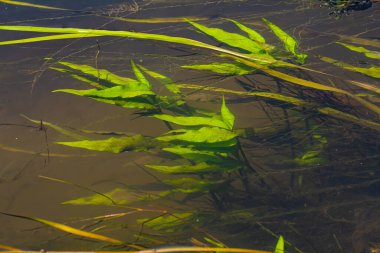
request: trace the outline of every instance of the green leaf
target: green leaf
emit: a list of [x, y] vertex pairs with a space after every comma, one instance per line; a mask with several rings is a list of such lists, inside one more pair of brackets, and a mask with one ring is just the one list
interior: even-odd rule
[[203, 127], [197, 130], [189, 130], [183, 129], [170, 131], [168, 134], [174, 134], [170, 135], [161, 136], [156, 138], [157, 140], [166, 141], [182, 141], [194, 143], [207, 144], [220, 143], [223, 147], [226, 141], [226, 146], [232, 146], [236, 144], [235, 136], [237, 137], [236, 133], [223, 129], [215, 127]]
[[201, 180], [193, 178], [182, 178], [178, 179], [171, 179], [163, 180], [163, 182], [176, 188], [174, 191], [185, 193], [203, 192], [207, 192], [213, 189], [220, 187], [221, 185], [226, 183], [227, 182], [223, 180], [217, 181]]
[[276, 245], [274, 253], [285, 253], [284, 241], [283, 236], [280, 235], [280, 236]]
[[12, 40], [0, 42], [0, 45], [11, 45], [16, 44], [29, 43], [45, 41], [59, 40], [66, 39], [84, 38], [91, 37], [98, 37], [103, 35], [89, 34], [72, 34], [70, 33], [68, 34], [50, 35], [46, 36], [42, 36], [29, 38], [23, 39]]
[[225, 75], [231, 75], [235, 76], [246, 75], [251, 73], [256, 70], [245, 65], [236, 63], [210, 63], [212, 64], [192, 65], [186, 65], [180, 66], [183, 68], [199, 70], [206, 70]]
[[201, 31], [206, 34], [218, 41], [223, 43], [231, 47], [237, 48], [247, 52], [256, 54], [258, 53], [262, 53], [265, 51], [264, 50], [261, 45], [254, 41], [242, 35], [234, 33], [227, 32], [221, 29], [217, 28], [209, 28], [200, 24], [191, 21], [187, 21]]
[[175, 94], [180, 94], [180, 91], [174, 81], [172, 80], [168, 77], [156, 72], [149, 70], [146, 68], [140, 65], [139, 66], [140, 70], [141, 69], [147, 74], [154, 78], [160, 82], [170, 91]]
[[281, 28], [264, 18], [263, 19], [263, 20], [269, 27], [274, 33], [284, 44], [285, 49], [296, 57], [297, 61], [303, 64], [308, 56], [309, 55], [298, 53], [298, 44], [296, 40], [287, 33], [281, 29]]
[[376, 51], [372, 51], [367, 49], [366, 48], [352, 45], [340, 42], [336, 42], [336, 43], [341, 45], [347, 48], [352, 51], [360, 53], [363, 53], [366, 57], [376, 59], [380, 59], [380, 52]]
[[184, 158], [198, 163], [201, 162], [215, 162], [219, 163], [227, 161], [225, 160], [228, 156], [228, 154], [223, 152], [214, 152], [206, 150], [198, 150], [191, 148], [187, 147], [176, 146], [172, 147], [163, 148], [163, 150], [171, 153], [176, 154]]
[[346, 63], [327, 57], [320, 57], [321, 60], [335, 65], [344, 69], [356, 72], [370, 76], [376, 78], [380, 78], [380, 67], [378, 66], [373, 66], [369, 68], [356, 67]]
[[141, 135], [133, 135], [135, 136], [117, 138], [113, 137], [103, 140], [87, 140], [71, 142], [57, 142], [57, 144], [73, 147], [80, 148], [97, 151], [104, 151], [108, 152], [119, 153], [125, 151], [138, 151], [145, 150], [151, 147], [150, 139], [149, 141]]
[[100, 102], [111, 104], [125, 108], [140, 109], [151, 110], [155, 108], [155, 106], [151, 104], [150, 103], [144, 96], [140, 96], [138, 97], [131, 98], [125, 99], [116, 98], [112, 99], [94, 98], [92, 98]]
[[131, 98], [140, 96], [145, 95], [154, 95], [155, 93], [149, 90], [145, 90], [144, 86], [141, 90], [131, 89], [131, 87], [125, 86], [114, 86], [114, 87], [102, 89], [103, 90], [93, 89], [84, 90], [68, 89], [62, 89], [52, 91], [54, 92], [63, 92], [72, 94], [80, 96], [92, 97], [97, 98]]
[[145, 166], [163, 173], [174, 174], [200, 174], [204, 173], [221, 172], [230, 171], [237, 167], [237, 164], [230, 164], [230, 166], [227, 166], [223, 167], [219, 164], [209, 164], [205, 162], [203, 162], [193, 165], [178, 165], [174, 166], [158, 165], [143, 165]]
[[228, 129], [229, 127], [226, 123], [222, 121], [215, 118], [201, 117], [191, 116], [187, 117], [185, 116], [174, 116], [166, 114], [157, 114], [152, 116], [153, 117], [169, 122], [174, 123], [178, 125], [185, 126], [202, 126], [206, 125], [207, 126], [211, 126]]
[[232, 130], [234, 126], [235, 118], [235, 117], [228, 108], [225, 103], [225, 100], [223, 95], [223, 97], [221, 109], [221, 115], [223, 122], [227, 125], [229, 130]]
[[130, 201], [125, 197], [131, 194], [125, 189], [117, 188], [113, 190], [102, 195], [98, 194], [96, 194], [63, 202], [63, 204], [80, 205], [122, 205], [127, 203]]
[[139, 88], [143, 90], [151, 90], [151, 86], [149, 82], [140, 70], [135, 64], [133, 60], [131, 60], [132, 69], [139, 83]]
[[183, 213], [175, 213], [161, 216], [154, 218], [138, 219], [137, 222], [141, 224], [143, 224], [155, 230], [163, 230], [167, 232], [172, 232], [176, 229], [175, 228], [182, 225], [186, 222], [187, 222], [193, 217], [193, 213], [187, 212]]
[[97, 81], [98, 79], [106, 82], [116, 86], [124, 86], [137, 87], [139, 83], [135, 80], [127, 77], [123, 77], [115, 74], [105, 69], [97, 69], [92, 67], [88, 65], [79, 65], [74, 63], [62, 61], [61, 61], [57, 63], [64, 66], [65, 66], [73, 70], [80, 72], [85, 75], [89, 76], [93, 78], [92, 80], [93, 80]]
[[242, 24], [237, 21], [231, 19], [227, 19], [230, 21], [234, 23], [238, 28], [246, 33], [251, 40], [258, 42], [262, 44], [265, 44], [266, 42], [265, 38], [259, 33], [252, 29]]

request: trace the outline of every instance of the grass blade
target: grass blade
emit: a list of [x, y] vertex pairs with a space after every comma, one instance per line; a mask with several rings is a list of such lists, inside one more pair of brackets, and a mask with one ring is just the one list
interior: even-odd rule
[[380, 59], [380, 52], [376, 51], [372, 51], [367, 49], [363, 47], [357, 46], [352, 45], [340, 42], [335, 42], [338, 44], [343, 46], [352, 51], [360, 53], [363, 53], [366, 57], [374, 59]]
[[376, 78], [380, 78], [380, 67], [378, 66], [373, 66], [369, 68], [356, 67], [346, 63], [327, 57], [320, 57], [321, 60], [327, 62], [344, 69], [356, 72], [372, 77]]
[[91, 37], [98, 37], [103, 35], [80, 34], [70, 34], [72, 33], [68, 34], [52, 35], [46, 36], [34, 37], [30, 38], [14, 40], [0, 42], [0, 45], [11, 45], [16, 44], [29, 43], [45, 41], [57, 40], [68, 39], [82, 38]]
[[248, 66], [237, 63], [215, 63], [196, 65], [184, 65], [180, 67], [184, 68], [198, 70], [206, 70], [214, 72], [219, 74], [237, 76], [246, 75], [251, 73], [255, 71], [255, 69], [247, 67]]
[[35, 221], [52, 227], [65, 232], [76, 235], [101, 241], [102, 241], [114, 244], [123, 244], [123, 242], [119, 240], [115, 239], [105, 236], [85, 231], [74, 228], [63, 224], [51, 221], [38, 218], [29, 217], [25, 216], [17, 215], [1, 212], [0, 213], [9, 216]]
[[17, 1], [9, 0], [0, 0], [0, 2], [2, 2], [6, 4], [21, 6], [37, 8], [41, 9], [58, 10], [66, 10], [68, 9], [54, 7], [43, 5], [34, 4], [26, 2]]

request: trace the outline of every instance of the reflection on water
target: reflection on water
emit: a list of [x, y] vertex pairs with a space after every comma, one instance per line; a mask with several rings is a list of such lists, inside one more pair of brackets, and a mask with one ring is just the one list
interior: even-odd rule
[[[212, 204], [215, 196], [204, 194], [179, 194], [155, 200], [169, 189], [161, 181], [176, 178], [145, 168], [145, 164], [165, 164], [174, 156], [159, 152], [127, 152], [116, 154], [76, 149], [55, 144], [56, 142], [73, 140], [44, 121], [51, 122], [79, 136], [86, 134], [90, 138], [118, 137], [119, 132], [157, 136], [167, 132], [167, 126], [153, 118], [137, 115], [131, 110], [63, 93], [51, 93], [58, 89], [88, 89], [85, 83], [72, 78], [68, 74], [49, 70], [54, 61], [45, 61], [45, 57], [105, 69], [121, 76], [133, 77], [130, 60], [170, 77], [178, 83], [190, 83], [240, 91], [275, 92], [312, 101], [314, 106], [321, 104], [378, 123], [377, 115], [346, 96], [334, 96], [330, 93], [297, 88], [259, 71], [244, 77], [223, 76], [214, 73], [181, 69], [182, 65], [200, 64], [219, 61], [215, 52], [179, 45], [112, 37], [101, 37], [76, 40], [62, 40], [0, 47], [0, 134], [0, 211], [57, 221], [76, 227], [132, 242], [145, 245], [174, 244], [188, 244], [191, 237], [204, 241], [203, 237], [216, 237], [229, 246], [257, 248], [272, 250], [276, 240], [275, 235], [283, 235], [290, 244], [287, 249], [292, 252], [363, 252], [372, 244], [379, 243], [379, 140], [376, 128], [330, 118], [313, 109], [233, 94], [224, 93], [228, 107], [236, 117], [236, 129], [251, 128], [251, 134], [240, 139], [247, 159], [256, 172], [251, 176], [248, 190], [233, 178], [244, 178], [244, 174], [229, 176], [236, 191], [219, 195], [221, 206]], [[319, 1], [177, 1], [78, 1], [67, 3], [52, 1], [43, 4], [76, 11], [60, 11], [44, 10], [0, 4], [1, 24], [59, 27], [74, 27], [147, 32], [187, 37], [214, 44], [212, 39], [197, 33], [186, 23], [173, 19], [181, 16], [202, 18], [200, 23], [237, 32], [236, 28], [224, 18], [232, 18], [256, 29], [272, 44], [281, 45], [261, 20], [262, 16], [286, 30], [300, 42], [302, 51], [310, 54], [305, 66], [332, 74], [328, 75], [292, 70], [288, 72], [298, 77], [341, 88], [362, 96], [375, 104], [379, 102], [377, 94], [356, 85], [348, 84], [346, 80], [354, 80], [364, 84], [377, 85], [376, 79], [322, 62], [317, 58], [321, 55], [362, 67], [369, 67], [377, 61], [349, 51], [333, 42], [341, 40], [349, 44], [359, 40], [361, 45], [379, 52], [378, 5], [364, 11], [336, 17], [328, 15], [329, 10], [320, 7]], [[80, 240], [34, 222], [0, 215], [0, 243], [27, 249], [74, 250], [98, 248], [105, 244]], [[110, 193], [114, 199], [129, 200], [129, 204], [156, 212], [137, 212], [119, 219], [87, 219], [91, 217], [130, 211], [130, 209], [114, 206], [81, 206], [60, 204], [66, 201], [95, 194], [93, 192]], [[172, 234], [171, 228], [154, 231], [150, 228], [142, 230], [135, 220], [162, 215], [162, 209], [185, 215], [192, 211], [199, 216]], [[222, 94], [203, 90], [194, 91], [185, 89], [189, 105], [218, 112]], [[0, 41], [29, 37], [31, 33], [2, 31]], [[137, 19], [155, 18], [155, 22], [143, 23], [121, 21], [113, 17]], [[48, 180], [40, 175], [78, 184], [83, 187]], [[22, 114], [43, 123], [36, 124], [24, 118]], [[156, 92], [166, 95], [162, 88], [156, 87]], [[99, 131], [113, 131], [109, 136]]]

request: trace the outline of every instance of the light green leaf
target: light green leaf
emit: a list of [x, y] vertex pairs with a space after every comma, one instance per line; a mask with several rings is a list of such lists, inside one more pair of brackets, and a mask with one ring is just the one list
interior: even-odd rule
[[144, 96], [141, 96], [137, 97], [125, 99], [115, 98], [114, 99], [92, 98], [97, 101], [105, 103], [111, 104], [125, 108], [137, 109], [141, 109], [150, 110], [155, 108], [155, 106], [151, 104], [150, 103]]
[[298, 44], [296, 40], [283, 30], [279, 27], [271, 22], [264, 18], [263, 19], [263, 20], [269, 27], [274, 33], [284, 44], [285, 49], [296, 57], [297, 61], [303, 64], [308, 56], [309, 55], [298, 53]]
[[154, 218], [139, 219], [136, 221], [140, 224], [143, 224], [155, 230], [163, 230], [167, 232], [172, 232], [176, 229], [175, 228], [184, 224], [190, 220], [193, 216], [193, 213], [187, 212], [183, 213], [175, 213], [168, 215], [161, 216]]
[[131, 63], [133, 71], [139, 83], [139, 88], [143, 90], [151, 90], [151, 86], [149, 82], [140, 70], [135, 64], [133, 60], [131, 60]]
[[336, 43], [341, 45], [347, 48], [352, 51], [360, 53], [363, 53], [366, 57], [376, 59], [380, 59], [380, 52], [378, 51], [372, 51], [367, 49], [363, 47], [357, 46], [352, 45], [340, 42], [336, 42]]
[[98, 37], [103, 35], [81, 34], [73, 34], [69, 33], [71, 34], [66, 34], [52, 35], [35, 37], [23, 39], [12, 40], [0, 42], [0, 45], [11, 45], [16, 44], [29, 43], [45, 41], [59, 40], [66, 39], [84, 38], [91, 37]]
[[198, 174], [216, 172], [221, 172], [233, 170], [233, 168], [237, 168], [235, 163], [235, 167], [231, 166], [222, 167], [221, 165], [215, 164], [209, 164], [205, 162], [202, 162], [194, 165], [178, 165], [174, 166], [158, 165], [143, 165], [145, 166], [163, 173], [174, 174]]
[[220, 145], [225, 146], [223, 145], [232, 146], [236, 144], [235, 136], [236, 137], [236, 133], [221, 128], [213, 127], [203, 127], [197, 130], [189, 130], [183, 129], [170, 131], [168, 134], [174, 134], [172, 135], [166, 135], [155, 138], [158, 140], [165, 141], [182, 141], [203, 144], [209, 144], [216, 143], [214, 144], [220, 143]]
[[163, 182], [176, 188], [174, 191], [185, 193], [204, 192], [208, 192], [208, 191], [216, 188], [221, 186], [221, 184], [227, 183], [223, 180], [217, 181], [201, 180], [193, 178], [181, 178], [179, 179], [171, 179], [163, 180]]
[[285, 253], [284, 241], [283, 236], [280, 235], [280, 236], [276, 245], [274, 253]]
[[252, 40], [258, 42], [262, 44], [265, 44], [266, 42], [265, 38], [259, 33], [252, 29], [242, 24], [237, 21], [231, 19], [227, 19], [230, 21], [234, 23], [238, 28], [246, 33], [247, 33], [248, 37]]
[[229, 127], [226, 123], [222, 121], [215, 118], [201, 117], [191, 116], [187, 117], [185, 116], [174, 116], [166, 114], [157, 114], [152, 116], [153, 117], [169, 122], [174, 123], [178, 125], [185, 126], [202, 126], [206, 125], [207, 126], [211, 126], [228, 129]]
[[120, 205], [128, 203], [129, 201], [126, 197], [130, 193], [125, 189], [117, 188], [109, 192], [103, 194], [105, 195], [96, 194], [63, 202], [63, 204], [80, 205]]
[[117, 138], [113, 137], [103, 140], [87, 140], [71, 142], [57, 142], [57, 144], [73, 147], [80, 148], [97, 151], [104, 151], [108, 152], [119, 153], [125, 151], [138, 151], [145, 150], [150, 147], [149, 140], [140, 135], [133, 135], [135, 136]]
[[216, 40], [225, 44], [231, 47], [237, 48], [243, 50], [247, 52], [256, 54], [258, 53], [262, 53], [265, 51], [264, 50], [261, 45], [254, 41], [242, 35], [234, 33], [227, 32], [221, 29], [217, 28], [209, 28], [200, 24], [191, 21], [187, 21], [201, 31], [206, 34], [210, 36]]
[[219, 163], [227, 161], [225, 160], [228, 156], [228, 154], [223, 152], [215, 152], [204, 150], [197, 150], [192, 148], [177, 146], [173, 147], [171, 147], [163, 148], [163, 150], [171, 153], [176, 154], [186, 159], [197, 162], [197, 163], [202, 162], [215, 162]]
[[139, 68], [143, 70], [146, 74], [150, 75], [151, 77], [156, 79], [164, 85], [170, 91], [175, 94], [180, 94], [180, 91], [174, 81], [172, 80], [168, 77], [156, 72], [149, 70], [146, 68], [140, 65], [139, 64]]
[[145, 95], [154, 95], [154, 92], [147, 90], [143, 89], [139, 90], [134, 90], [127, 86], [115, 86], [113, 87], [100, 90], [96, 89], [81, 90], [69, 89], [61, 89], [53, 91], [54, 92], [63, 92], [72, 94], [80, 96], [92, 97], [97, 98], [131, 98], [140, 96]]
[[62, 61], [58, 62], [57, 63], [59, 64], [82, 73], [83, 74], [93, 78], [92, 80], [94, 81], [101, 80], [113, 84], [111, 85], [120, 86], [126, 86], [137, 87], [139, 83], [135, 80], [127, 77], [123, 77], [115, 74], [105, 69], [97, 69], [92, 67], [88, 65], [79, 65], [74, 63]]
[[223, 95], [221, 110], [221, 115], [223, 122], [227, 125], [229, 130], [232, 130], [234, 126], [235, 118], [235, 117], [228, 108], [225, 103], [225, 100]]
[[183, 68], [199, 70], [208, 70], [219, 74], [236, 76], [245, 75], [246, 75], [251, 73], [256, 70], [245, 65], [236, 63], [209, 63], [211, 64], [193, 65], [186, 65], [180, 66]]
[[369, 68], [356, 67], [346, 63], [327, 57], [320, 57], [320, 59], [324, 61], [335, 65], [344, 69], [356, 72], [370, 76], [376, 78], [380, 78], [380, 67], [378, 66], [373, 66]]

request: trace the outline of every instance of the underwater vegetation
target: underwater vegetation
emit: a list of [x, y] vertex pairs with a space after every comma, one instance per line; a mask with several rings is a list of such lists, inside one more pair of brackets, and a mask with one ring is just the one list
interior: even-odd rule
[[[107, 130], [98, 134], [99, 138], [89, 137], [88, 131], [73, 131], [49, 122], [43, 123], [69, 138], [55, 144], [95, 151], [118, 153], [148, 152], [157, 156], [157, 162], [141, 165], [143, 170], [152, 174], [163, 189], [157, 192], [145, 192], [128, 186], [101, 192], [63, 180], [45, 177], [45, 179], [89, 190], [92, 194], [63, 202], [67, 205], [98, 205], [122, 208], [127, 211], [95, 217], [90, 220], [103, 222], [105, 231], [114, 225], [113, 221], [139, 213], [134, 241], [130, 242], [98, 234], [103, 228], [90, 232], [44, 219], [5, 213], [6, 215], [35, 221], [75, 235], [105, 242], [105, 249], [127, 249], [138, 250], [172, 243], [185, 242], [190, 237], [195, 246], [204, 246], [199, 251], [215, 251], [223, 247], [222, 252], [256, 252], [260, 251], [228, 248], [213, 234], [222, 232], [243, 240], [252, 237], [251, 229], [259, 227], [278, 239], [277, 247], [269, 249], [277, 253], [284, 252], [285, 242], [293, 252], [304, 252], [274, 231], [280, 227], [283, 235], [294, 232], [300, 236], [306, 230], [297, 223], [270, 223], [273, 218], [305, 221], [304, 227], [315, 221], [324, 223], [336, 219], [333, 212], [363, 203], [377, 203], [375, 198], [345, 202], [338, 195], [349, 194], [352, 188], [365, 188], [376, 184], [380, 176], [376, 167], [379, 149], [376, 138], [380, 130], [379, 88], [376, 82], [380, 78], [379, 47], [359, 45], [350, 41], [336, 42], [344, 49], [367, 57], [370, 67], [361, 67], [326, 56], [304, 54], [295, 38], [279, 26], [267, 19], [261, 20], [278, 41], [272, 41], [251, 27], [237, 20], [225, 19], [225, 23], [235, 26], [238, 32], [206, 25], [192, 19], [184, 19], [194, 30], [213, 40], [216, 45], [189, 38], [142, 32], [93, 29], [1, 25], [0, 30], [45, 33], [41, 36], [0, 42], [0, 46], [66, 39], [93, 38], [106, 36], [155, 41], [188, 46], [200, 50], [209, 50], [211, 61], [194, 64], [185, 64], [180, 67], [192, 71], [203, 71], [227, 78], [236, 77], [241, 89], [228, 88], [194, 83], [180, 83], [132, 59], [129, 65], [133, 76], [123, 76], [95, 66], [49, 58], [45, 60], [56, 63], [49, 69], [68, 75], [84, 84], [83, 89], [60, 89], [53, 92], [65, 93], [132, 110], [137, 117], [149, 117], [164, 125], [167, 129], [158, 136], [149, 136], [143, 132], [137, 134], [117, 133]], [[237, 124], [239, 115], [230, 105], [239, 100], [248, 105], [259, 102], [271, 123], [271, 128], [258, 128], [253, 121], [250, 127], [241, 127]], [[308, 74], [318, 74], [329, 78], [335, 75], [303, 65], [310, 60], [321, 61], [346, 71], [362, 74], [375, 81], [369, 83], [338, 77], [339, 83], [325, 83], [313, 80]], [[204, 92], [215, 94], [218, 110], [211, 110], [192, 102], [189, 95]], [[249, 77], [264, 76], [270, 79], [267, 83], [255, 83]], [[358, 171], [356, 165], [366, 158], [367, 171]], [[131, 191], [139, 197], [132, 201], [126, 197]], [[347, 2], [334, 2], [341, 7], [348, 8]], [[357, 154], [350, 155], [351, 145], [355, 145]], [[146, 203], [164, 208], [143, 208]], [[25, 118], [38, 125], [41, 121]], [[315, 202], [322, 202], [325, 206], [317, 206]], [[270, 117], [268, 110], [276, 113]], [[43, 9], [47, 6], [31, 6]], [[337, 184], [342, 177], [344, 182]]]

